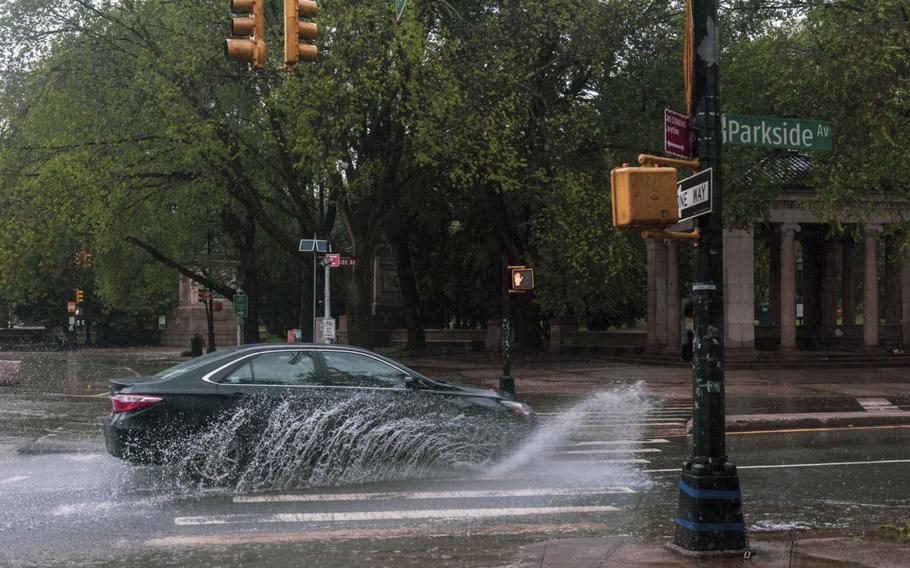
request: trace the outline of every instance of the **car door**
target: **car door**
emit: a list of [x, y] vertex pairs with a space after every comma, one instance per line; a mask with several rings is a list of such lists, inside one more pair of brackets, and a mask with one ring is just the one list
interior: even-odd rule
[[249, 421], [259, 423], [269, 419], [268, 413], [277, 403], [290, 399], [304, 399], [312, 396], [314, 387], [319, 387], [321, 374], [320, 361], [312, 349], [289, 348], [280, 350], [270, 350], [249, 355], [239, 360], [212, 376], [210, 380], [216, 383], [220, 407], [223, 409], [222, 415], [228, 417], [239, 413], [256, 414], [249, 417]]
[[328, 391], [325, 395], [339, 398], [357, 396], [362, 403], [371, 406], [376, 413], [387, 414], [390, 409], [401, 406], [403, 400], [412, 396], [415, 391], [410, 388], [411, 378], [407, 372], [369, 354], [356, 351], [336, 350], [320, 350], [324, 372], [322, 381]]

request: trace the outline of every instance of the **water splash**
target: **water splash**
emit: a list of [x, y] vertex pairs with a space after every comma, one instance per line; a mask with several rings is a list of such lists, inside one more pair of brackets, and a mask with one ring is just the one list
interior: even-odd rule
[[[596, 468], [588, 467], [585, 462], [568, 459], [566, 454], [559, 451], [574, 447], [572, 443], [594, 434], [618, 456], [634, 457], [644, 426], [638, 418], [645, 417], [654, 405], [643, 382], [638, 382], [627, 386], [596, 392], [558, 414], [544, 424], [514, 452], [488, 470], [487, 475], [494, 477], [523, 472], [526, 476], [558, 478], [564, 484], [612, 484], [621, 483], [641, 485], [647, 483], [646, 476], [628, 460], [601, 461]], [[611, 419], [611, 424], [600, 431], [596, 429], [598, 417]]]
[[383, 480], [434, 477], [475, 470], [490, 463], [513, 447], [529, 429], [523, 421], [502, 411], [475, 412], [450, 404], [441, 404], [434, 397], [414, 396], [390, 401], [374, 394], [359, 394], [349, 397], [316, 401], [285, 399], [276, 403], [274, 399], [252, 398], [238, 406], [192, 440], [184, 440], [167, 449], [167, 468], [183, 488], [195, 488], [217, 485], [239, 492], [294, 489], [355, 484]]
[[560, 453], [585, 433], [593, 416], [630, 418], [597, 434], [600, 439], [609, 438], [618, 444], [610, 447], [632, 454], [641, 435], [640, 421], [632, 418], [646, 415], [652, 405], [642, 383], [595, 393], [533, 428], [528, 422], [503, 412], [476, 412], [423, 395], [388, 400], [373, 393], [318, 400], [252, 398], [232, 409], [198, 436], [178, 442], [166, 450], [166, 477], [184, 493], [212, 490], [235, 492], [277, 491], [367, 483], [378, 481], [459, 477], [496, 479], [518, 475], [553, 479], [562, 484], [646, 484], [644, 477], [633, 464], [605, 461], [593, 469]]

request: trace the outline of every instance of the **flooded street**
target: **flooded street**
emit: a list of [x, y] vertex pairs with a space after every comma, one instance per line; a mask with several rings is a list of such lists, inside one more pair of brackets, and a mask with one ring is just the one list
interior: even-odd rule
[[[126, 558], [134, 566], [285, 566], [306, 561], [306, 566], [508, 565], [510, 547], [547, 538], [616, 535], [669, 537], [673, 530], [680, 465], [690, 451], [684, 423], [691, 416], [688, 401], [666, 398], [635, 378], [582, 395], [558, 396], [529, 393], [523, 397], [539, 414], [537, 431], [499, 455], [485, 451], [474, 425], [413, 412], [373, 423], [357, 412], [345, 414], [339, 428], [318, 430], [318, 416], [294, 417], [289, 408], [276, 408], [264, 442], [241, 475], [224, 483], [191, 483], [170, 466], [133, 466], [107, 455], [97, 419], [110, 411], [104, 375], [128, 369], [144, 374], [168, 365], [164, 357], [100, 357], [32, 353], [21, 365], [28, 376], [0, 389], [0, 566], [121, 566]], [[740, 468], [746, 522], [752, 532], [809, 528], [857, 528], [904, 519], [910, 514], [910, 429], [903, 426], [825, 431], [793, 431], [731, 434], [728, 439], [730, 457]], [[200, 441], [217, 457], [219, 436]], [[504, 440], [506, 433], [485, 431], [483, 439]]]

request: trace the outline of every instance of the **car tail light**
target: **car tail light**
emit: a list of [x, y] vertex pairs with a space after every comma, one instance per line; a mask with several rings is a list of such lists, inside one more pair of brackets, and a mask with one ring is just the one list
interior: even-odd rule
[[113, 412], [116, 413], [138, 410], [152, 406], [165, 400], [160, 396], [129, 394], [116, 394], [111, 397], [113, 408]]
[[504, 400], [500, 400], [500, 403], [510, 410], [511, 412], [523, 415], [529, 415], [533, 413], [532, 409], [527, 405], [521, 402]]

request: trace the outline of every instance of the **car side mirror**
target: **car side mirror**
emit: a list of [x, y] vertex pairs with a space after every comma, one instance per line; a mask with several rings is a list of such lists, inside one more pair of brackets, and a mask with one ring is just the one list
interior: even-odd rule
[[414, 377], [410, 376], [405, 376], [404, 380], [405, 384], [405, 388], [412, 390], [416, 390], [421, 388], [422, 384], [419, 380]]

